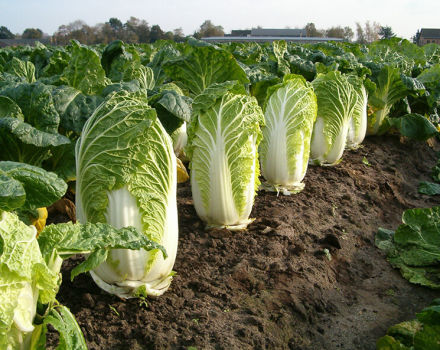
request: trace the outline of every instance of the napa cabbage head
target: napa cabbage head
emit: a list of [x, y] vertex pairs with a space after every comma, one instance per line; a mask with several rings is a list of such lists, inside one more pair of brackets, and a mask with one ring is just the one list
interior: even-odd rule
[[255, 98], [248, 96], [245, 92], [243, 85], [232, 82], [228, 82], [220, 84], [213, 84], [194, 99], [192, 119], [188, 129], [188, 144], [185, 150], [190, 160], [190, 168], [191, 186], [195, 209], [200, 218], [210, 227], [227, 227], [231, 229], [244, 229], [250, 221], [249, 216], [253, 205], [255, 193], [259, 183], [258, 179], [259, 169], [257, 148], [261, 138], [260, 126], [264, 121], [263, 113]]
[[301, 182], [306, 174], [309, 158], [312, 132], [317, 113], [317, 105], [316, 96], [310, 84], [302, 76], [294, 75], [289, 75], [284, 78], [284, 82], [276, 85], [268, 90], [268, 97], [264, 107], [265, 126], [262, 128], [263, 138], [259, 148], [261, 171], [267, 182], [262, 188], [279, 191], [288, 194], [301, 191], [305, 185]]
[[318, 107], [317, 118], [313, 129], [310, 158], [313, 163], [323, 165], [336, 165], [340, 160], [345, 148], [349, 127], [357, 97], [353, 89], [346, 76], [335, 70], [324, 75], [320, 73], [312, 83], [317, 99]]
[[362, 81], [359, 77], [352, 75], [348, 76], [349, 81], [352, 85], [354, 90], [354, 94], [355, 102], [347, 136], [347, 147], [351, 149], [356, 149], [363, 141], [366, 135], [367, 128], [367, 124], [368, 94], [366, 89]]
[[369, 96], [369, 103], [375, 112], [369, 117], [367, 131], [368, 135], [374, 135], [383, 133], [381, 129], [385, 124], [385, 122], [389, 117], [390, 112], [394, 104], [408, 95], [408, 90], [402, 79], [399, 69], [388, 65], [384, 65], [377, 74], [372, 77], [373, 82], [375, 83], [377, 88], [375, 89], [374, 93]]
[[132, 226], [146, 235], [149, 239], [164, 246], [169, 256], [165, 259], [159, 250], [146, 251], [142, 250], [115, 249], [109, 252], [107, 261], [91, 272], [92, 277], [99, 286], [109, 292], [124, 297], [130, 297], [138, 294], [159, 295], [166, 291], [172, 280], [172, 269], [176, 255], [178, 235], [176, 192], [176, 161], [171, 140], [158, 119], [155, 110], [148, 106], [147, 98], [144, 94], [121, 91], [110, 95], [104, 103], [94, 112], [85, 125], [76, 147], [77, 180], [76, 195], [77, 217], [80, 222], [106, 222], [117, 228]]

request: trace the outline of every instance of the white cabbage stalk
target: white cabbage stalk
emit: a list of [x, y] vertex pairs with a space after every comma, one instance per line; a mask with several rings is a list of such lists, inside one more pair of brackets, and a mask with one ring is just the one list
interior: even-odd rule
[[310, 85], [301, 76], [288, 76], [285, 82], [270, 89], [270, 96], [265, 106], [265, 125], [262, 129], [263, 139], [259, 148], [261, 168], [262, 174], [267, 182], [262, 185], [263, 189], [280, 192], [287, 195], [301, 191], [304, 187], [303, 180], [307, 170], [310, 150], [311, 135], [317, 111], [316, 97]]
[[347, 148], [354, 149], [358, 148], [363, 141], [366, 135], [367, 129], [368, 120], [367, 116], [368, 102], [368, 95], [366, 89], [361, 82], [357, 87], [355, 84], [355, 91], [357, 95], [357, 99], [356, 103], [354, 107], [353, 114], [349, 126], [347, 137]]
[[25, 333], [34, 331], [33, 320], [36, 313], [36, 309], [38, 298], [38, 289], [32, 287], [31, 283], [26, 282], [21, 289], [18, 298], [18, 303], [16, 308], [14, 312], [14, 317], [13, 319], [16, 327], [21, 331]]
[[110, 251], [106, 262], [91, 272], [93, 279], [103, 289], [124, 298], [134, 297], [140, 294], [159, 296], [167, 290], [172, 280], [172, 270], [177, 252], [178, 232], [177, 205], [176, 196], [177, 166], [171, 139], [158, 120], [154, 109], [148, 107], [146, 97], [124, 92], [120, 92], [109, 97], [107, 101], [98, 108], [86, 123], [76, 148], [77, 174], [77, 189], [76, 193], [77, 217], [80, 222], [107, 222], [118, 228], [132, 226], [152, 240], [162, 245], [169, 256], [165, 259], [160, 251], [116, 249]]
[[326, 141], [325, 135], [327, 131], [326, 128], [325, 119], [319, 116], [316, 120], [313, 131], [311, 145], [311, 152], [310, 157], [315, 164], [324, 165], [337, 165], [343, 154], [346, 144], [347, 136], [349, 127], [348, 123], [343, 124], [338, 130], [337, 136], [332, 138], [332, 143], [330, 147]]
[[33, 321], [36, 314], [37, 302], [39, 293], [38, 288], [32, 286], [31, 283], [25, 282], [19, 293], [17, 300], [17, 306], [14, 311], [13, 321], [14, 322], [10, 331], [10, 337], [14, 338], [15, 345], [14, 349], [24, 350], [29, 349], [32, 338], [32, 333], [34, 329]]
[[[103, 289], [109, 293], [128, 298], [140, 287], [144, 288], [147, 295], [159, 296], [167, 290], [172, 280], [171, 272], [174, 264], [177, 251], [177, 241], [176, 236], [178, 219], [176, 205], [168, 205], [166, 215], [167, 219], [160, 245], [163, 245], [169, 257], [165, 260], [161, 253], [142, 250], [114, 249], [109, 253], [108, 260], [90, 273], [95, 282]], [[141, 222], [142, 218], [135, 200], [126, 187], [108, 193], [109, 203], [105, 215], [108, 223], [117, 228], [132, 226], [141, 231], [143, 230]], [[176, 180], [169, 193], [169, 203], [176, 203]]]
[[256, 188], [255, 173], [255, 169], [257, 162], [257, 147], [254, 137], [250, 136], [249, 140], [251, 151], [251, 155], [254, 160], [249, 172], [250, 176], [247, 182], [247, 188], [242, 195], [246, 198], [245, 206], [240, 211], [235, 204], [231, 174], [223, 147], [219, 145], [214, 151], [210, 173], [211, 191], [208, 206], [204, 205], [199, 183], [196, 179], [200, 177], [195, 167], [191, 171], [191, 185], [194, 204], [198, 216], [211, 227], [226, 227], [232, 230], [237, 230], [244, 229], [253, 220], [248, 218], [252, 210]]
[[318, 107], [317, 118], [314, 127], [312, 137], [310, 158], [312, 163], [322, 165], [336, 165], [340, 160], [346, 146], [348, 132], [355, 104], [357, 100], [353, 85], [348, 81], [347, 77], [338, 72], [330, 72], [325, 75], [319, 75], [312, 83], [314, 89], [317, 97]]
[[195, 99], [192, 121], [188, 131], [188, 142], [187, 153], [190, 159], [191, 179], [191, 185], [194, 204], [197, 214], [209, 227], [225, 227], [232, 230], [244, 229], [252, 220], [248, 219], [251, 212], [258, 183], [259, 166], [257, 149], [261, 136], [259, 125], [263, 122], [262, 112], [255, 99], [240, 93], [228, 92], [230, 82], [222, 84], [214, 84]]

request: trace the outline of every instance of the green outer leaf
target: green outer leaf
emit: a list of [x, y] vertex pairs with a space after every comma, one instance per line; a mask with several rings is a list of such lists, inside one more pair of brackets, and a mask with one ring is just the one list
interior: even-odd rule
[[102, 53], [101, 58], [101, 64], [105, 71], [108, 76], [110, 74], [111, 66], [114, 60], [119, 56], [125, 52], [125, 47], [123, 41], [119, 40], [114, 40], [105, 47]]
[[245, 95], [246, 93], [243, 85], [236, 81], [225, 81], [227, 82], [213, 84], [204, 90], [202, 94], [198, 95], [196, 99], [194, 99], [192, 106], [192, 115], [200, 114], [205, 112], [212, 108], [218, 100], [220, 98], [227, 93], [230, 92], [234, 94], [238, 94]]
[[281, 79], [276, 76], [267, 74], [259, 77], [251, 83], [250, 90], [250, 94], [256, 98], [260, 106], [263, 107], [265, 101], [267, 97], [267, 90], [272, 86], [280, 83]]
[[103, 250], [123, 248], [137, 250], [142, 249], [149, 250], [160, 249], [166, 257], [166, 252], [162, 246], [152, 241], [142, 233], [138, 232], [135, 228], [131, 227], [116, 229], [109, 224], [103, 223], [98, 223], [94, 224], [90, 223], [82, 224], [63, 223], [55, 225], [49, 225], [45, 227], [38, 237], [41, 251], [47, 262], [50, 262], [53, 258], [53, 251], [63, 259], [75, 254], [91, 253]]
[[405, 211], [402, 218], [403, 224], [399, 226], [394, 234], [390, 231], [381, 230], [376, 236], [376, 246], [385, 251], [388, 259], [392, 266], [401, 270], [402, 275], [412, 283], [420, 284], [435, 289], [440, 289], [440, 207], [435, 207], [431, 208], [423, 209], [418, 208]]
[[161, 98], [158, 102], [161, 105], [171, 113], [179, 118], [183, 121], [189, 122], [191, 117], [191, 106], [192, 100], [185, 96], [180, 95], [176, 92], [172, 90], [165, 90]]
[[389, 118], [388, 123], [391, 127], [395, 127], [399, 131], [401, 135], [415, 140], [421, 141], [425, 141], [430, 138], [434, 136], [440, 134], [436, 128], [428, 119], [423, 116], [419, 114], [408, 114], [398, 118]]
[[65, 131], [72, 131], [79, 135], [86, 121], [97, 107], [102, 103], [103, 98], [99, 96], [90, 96], [82, 94], [80, 91], [72, 87], [66, 86], [62, 86], [51, 90], [55, 108], [60, 116], [60, 127]]
[[8, 73], [17, 77], [23, 78], [25, 82], [31, 83], [35, 82], [35, 67], [33, 63], [29, 61], [24, 61], [16, 57], [13, 57], [12, 60], [7, 63], [4, 68], [4, 72]]
[[20, 182], [16, 180], [5, 174], [0, 170], [0, 210], [10, 211], [14, 210], [23, 206], [26, 200], [26, 194], [25, 190]]
[[162, 67], [166, 62], [178, 57], [182, 54], [175, 48], [171, 45], [167, 44], [154, 54], [151, 60], [147, 65], [153, 70], [156, 84], [156, 86], [161, 86], [167, 78], [166, 74], [164, 72]]
[[387, 334], [393, 337], [397, 340], [408, 346], [412, 344], [414, 339], [415, 334], [421, 329], [422, 325], [416, 320], [412, 320], [410, 321], [406, 321], [393, 326], [388, 329]]
[[122, 41], [117, 40], [107, 45], [103, 52], [101, 62], [106, 72], [108, 78], [110, 78], [112, 82], [129, 82], [134, 80], [138, 81], [141, 88], [145, 90], [154, 88], [155, 84], [154, 73], [150, 67], [146, 67], [142, 65], [139, 54], [134, 46], [124, 45]]
[[170, 135], [181, 126], [185, 122], [190, 122], [192, 107], [191, 108], [192, 99], [186, 96], [182, 96], [182, 94], [175, 90], [164, 90], [159, 93], [151, 97], [149, 101], [153, 108], [155, 108], [159, 119], [160, 119], [161, 123], [169, 135]]
[[67, 66], [70, 59], [70, 54], [67, 52], [65, 47], [58, 46], [52, 54], [49, 59], [47, 65], [43, 69], [40, 74], [40, 78], [43, 77], [53, 77], [51, 78], [59, 77]]
[[0, 154], [0, 160], [5, 160], [16, 161], [38, 166], [41, 166], [43, 161], [50, 158], [52, 147], [69, 144], [70, 140], [66, 137], [62, 135], [49, 133], [38, 130], [30, 125], [15, 118], [0, 118], [0, 147], [2, 151]]
[[26, 195], [26, 199], [22, 206], [23, 209], [32, 209], [49, 206], [55, 202], [63, 196], [67, 189], [67, 184], [55, 174], [44, 170], [38, 167], [22, 163], [4, 161], [0, 161], [0, 174], [5, 175], [19, 182]]
[[86, 260], [74, 268], [71, 272], [71, 279], [73, 282], [73, 280], [77, 275], [91, 271], [107, 260], [108, 255], [109, 251], [104, 249], [99, 249], [101, 250], [96, 250], [91, 253], [87, 258], [87, 260]]
[[62, 135], [56, 133], [52, 133], [41, 131], [35, 128], [30, 125], [15, 118], [0, 118], [0, 129], [2, 133], [2, 136], [4, 136], [4, 132], [9, 132], [12, 134], [22, 142], [26, 144], [34, 145], [40, 147], [57, 146], [70, 143], [70, 140], [66, 137]]
[[51, 149], [51, 158], [43, 163], [43, 167], [55, 173], [62, 179], [66, 182], [74, 181], [76, 178], [75, 146], [74, 142], [68, 144], [59, 146]]
[[194, 95], [198, 95], [209, 86], [214, 83], [221, 83], [232, 80], [236, 80], [243, 84], [250, 83], [244, 71], [237, 62], [230, 52], [210, 46], [192, 47], [190, 55], [173, 59], [164, 63], [162, 67], [165, 72], [171, 79], [180, 83]]
[[272, 46], [273, 52], [276, 58], [277, 67], [277, 71], [278, 75], [283, 76], [290, 74], [290, 69], [289, 64], [285, 58], [284, 57], [287, 52], [287, 45], [286, 41], [282, 40], [272, 41]]
[[6, 96], [15, 101], [20, 108], [24, 116], [24, 121], [40, 131], [54, 134], [58, 132], [60, 118], [56, 109], [55, 108], [52, 96], [52, 87], [46, 85], [39, 82], [31, 84], [25, 83], [9, 86], [0, 90], [0, 95]]
[[62, 81], [71, 86], [79, 90], [86, 95], [98, 95], [107, 84], [108, 82], [106, 79], [105, 72], [101, 65], [100, 58], [95, 50], [79, 43], [74, 40], [71, 43], [71, 58], [61, 77]]
[[0, 118], [9, 117], [18, 119], [24, 121], [24, 117], [22, 112], [20, 108], [13, 100], [6, 96], [0, 96]]
[[439, 86], [440, 78], [440, 63], [439, 65], [438, 63], [426, 69], [417, 77], [417, 80], [425, 85], [431, 89], [435, 88]]
[[5, 348], [8, 341], [8, 334], [13, 323], [14, 311], [18, 303], [18, 297], [22, 288], [29, 283], [39, 291], [41, 303], [47, 303], [53, 301], [58, 289], [58, 282], [59, 278], [58, 274], [49, 270], [41, 254], [38, 243], [36, 239], [36, 229], [32, 226], [28, 226], [21, 222], [15, 214], [7, 212], [2, 212], [0, 222], [0, 235], [2, 248], [0, 252], [0, 347]]
[[[268, 97], [264, 107], [265, 117], [265, 126], [262, 128], [263, 138], [259, 148], [260, 160], [262, 167], [262, 173], [267, 178], [268, 172], [279, 178], [287, 178], [291, 180], [299, 166], [302, 177], [299, 179], [294, 179], [294, 182], [299, 182], [305, 174], [309, 158], [311, 137], [314, 123], [316, 119], [317, 111], [317, 104], [316, 97], [310, 84], [306, 82], [302, 76], [286, 76], [284, 83], [278, 84], [268, 89]], [[279, 140], [287, 140], [284, 146], [286, 159], [280, 159], [281, 154], [276, 154], [281, 150], [275, 146]], [[284, 169], [283, 163], [287, 163], [287, 174], [278, 173], [275, 169]], [[302, 153], [303, 156], [300, 162], [297, 157]], [[270, 161], [271, 166], [268, 170], [266, 163]], [[274, 185], [289, 185], [286, 183], [277, 183]], [[277, 159], [274, 167], [273, 158]]]

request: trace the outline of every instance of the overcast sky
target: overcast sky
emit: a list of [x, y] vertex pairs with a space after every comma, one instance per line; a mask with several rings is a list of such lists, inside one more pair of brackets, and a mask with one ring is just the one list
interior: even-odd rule
[[215, 24], [223, 26], [226, 34], [233, 29], [248, 29], [258, 26], [265, 28], [303, 28], [308, 22], [314, 22], [317, 29], [327, 29], [333, 26], [349, 26], [356, 32], [356, 21], [363, 26], [366, 21], [376, 22], [383, 26], [390, 26], [398, 36], [409, 39], [421, 28], [440, 28], [440, 0], [420, 0], [416, 1], [402, 0], [312, 0], [306, 1], [270, 0], [127, 0], [120, 1], [112, 0], [76, 0], [72, 1], [56, 0], [0, 0], [0, 26], [5, 26], [13, 33], [22, 33], [25, 28], [39, 28], [44, 32], [51, 35], [62, 25], [81, 19], [91, 26], [108, 21], [113, 16], [124, 22], [132, 16], [145, 20], [151, 25], [158, 24], [165, 32], [181, 27], [186, 35], [193, 34], [207, 18]]

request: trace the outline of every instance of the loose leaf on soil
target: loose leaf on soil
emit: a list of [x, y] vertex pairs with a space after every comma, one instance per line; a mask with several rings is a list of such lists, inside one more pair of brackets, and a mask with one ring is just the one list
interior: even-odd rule
[[371, 166], [371, 165], [366, 157], [365, 156], [362, 158], [362, 162], [364, 165]]
[[387, 331], [387, 335], [381, 338], [377, 342], [377, 350], [403, 350], [407, 349], [424, 350], [440, 350], [440, 306], [438, 305], [439, 299], [435, 299], [429, 307], [427, 307], [417, 314], [417, 319], [403, 322], [393, 326]]
[[436, 207], [425, 209], [411, 209], [405, 211], [402, 218], [403, 224], [399, 226], [395, 232], [381, 228], [376, 236], [375, 242], [377, 247], [386, 252], [388, 261], [396, 268], [400, 269], [403, 276], [411, 282], [436, 289], [440, 289], [440, 207]]
[[423, 181], [424, 182], [420, 182], [419, 185], [418, 189], [419, 193], [429, 195], [439, 195], [440, 193], [440, 184], [436, 183]]
[[408, 114], [398, 118], [388, 118], [387, 121], [388, 125], [395, 128], [399, 131], [401, 135], [407, 137], [411, 139], [420, 141], [424, 141], [438, 134], [438, 130], [436, 128], [428, 119], [423, 116], [419, 114]]

